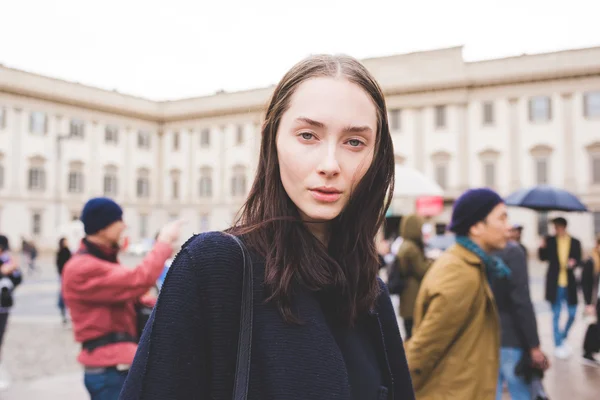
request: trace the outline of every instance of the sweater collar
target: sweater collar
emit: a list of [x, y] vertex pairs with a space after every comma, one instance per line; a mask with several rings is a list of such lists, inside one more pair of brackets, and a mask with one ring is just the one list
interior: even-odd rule
[[118, 259], [117, 257], [119, 250], [119, 246], [111, 247], [96, 244], [91, 242], [85, 238], [82, 241], [81, 247], [79, 251], [81, 253], [87, 253], [97, 258], [110, 262], [114, 263], [118, 263]]

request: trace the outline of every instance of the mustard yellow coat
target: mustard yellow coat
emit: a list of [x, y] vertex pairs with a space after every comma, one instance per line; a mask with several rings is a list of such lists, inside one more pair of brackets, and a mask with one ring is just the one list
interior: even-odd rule
[[417, 400], [494, 400], [499, 370], [500, 324], [494, 298], [486, 277], [484, 265], [477, 256], [459, 245], [454, 245], [435, 261], [423, 279], [415, 305], [413, 335], [406, 345], [406, 352]]

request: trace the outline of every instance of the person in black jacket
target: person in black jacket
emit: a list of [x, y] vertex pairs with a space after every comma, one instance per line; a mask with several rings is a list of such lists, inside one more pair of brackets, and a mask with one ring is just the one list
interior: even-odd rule
[[64, 266], [71, 257], [71, 252], [68, 245], [67, 239], [63, 237], [59, 241], [59, 249], [56, 256], [56, 264], [59, 277], [61, 280], [61, 288], [59, 289], [58, 302], [58, 306], [61, 313], [63, 324], [67, 324], [67, 312], [66, 308], [62, 294], [62, 274]]
[[[546, 278], [546, 300], [552, 305], [553, 317], [553, 328], [555, 347], [555, 356], [562, 359], [570, 357], [571, 351], [565, 340], [576, 316], [578, 299], [577, 292], [577, 283], [574, 273], [574, 268], [581, 264], [582, 252], [580, 241], [570, 236], [567, 232], [567, 220], [560, 217], [552, 220], [556, 235], [544, 239], [539, 250], [539, 260], [549, 262]], [[559, 322], [563, 303], [566, 303], [568, 311], [568, 321], [563, 331], [559, 326]]]
[[[22, 274], [16, 262], [10, 254], [10, 247], [8, 238], [4, 235], [0, 235], [0, 353], [11, 309], [14, 303], [13, 296], [13, 291], [22, 282]], [[6, 389], [10, 384], [8, 373], [5, 369], [3, 363], [0, 363], [0, 390]]]
[[[350, 56], [311, 56], [293, 67], [274, 90], [263, 124], [261, 149], [255, 181], [238, 220], [228, 232], [242, 240], [250, 253], [254, 301], [242, 303], [244, 254], [234, 239], [218, 231], [191, 237], [173, 262], [156, 306], [148, 322], [120, 398], [124, 400], [209, 399], [231, 399], [237, 377], [247, 376], [247, 370], [236, 371], [237, 359], [250, 362], [249, 385], [243, 388], [248, 400], [290, 400], [313, 399], [342, 400], [415, 400], [410, 374], [394, 310], [384, 283], [377, 276], [380, 264], [374, 242], [383, 221], [393, 193], [394, 154], [383, 93], [366, 68]], [[253, 318], [240, 321], [241, 307], [252, 306]], [[252, 332], [252, 342], [240, 341], [239, 332]]]
[[500, 375], [498, 385], [497, 400], [502, 400], [502, 384], [506, 382], [512, 400], [531, 400], [530, 385], [523, 377], [515, 375], [515, 368], [524, 357], [530, 358], [534, 367], [543, 370], [547, 369], [549, 364], [545, 356], [540, 349], [540, 344], [535, 313], [530, 296], [528, 268], [526, 254], [516, 241], [510, 241], [504, 249], [495, 254], [502, 259], [511, 271], [510, 277], [503, 279], [493, 279], [492, 284], [492, 289], [499, 313], [501, 326]]

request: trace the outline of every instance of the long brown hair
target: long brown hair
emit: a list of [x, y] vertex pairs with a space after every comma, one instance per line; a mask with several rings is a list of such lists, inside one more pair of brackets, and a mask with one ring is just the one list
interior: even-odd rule
[[[309, 57], [298, 63], [285, 75], [277, 86], [268, 105], [262, 129], [262, 139], [257, 173], [248, 198], [230, 232], [242, 236], [249, 247], [265, 258], [265, 284], [269, 294], [267, 301], [274, 301], [286, 322], [301, 323], [291, 308], [295, 285], [301, 285], [314, 292], [333, 288], [336, 313], [342, 321], [352, 325], [359, 313], [366, 311], [373, 307], [380, 290], [377, 280], [379, 265], [374, 239], [385, 218], [385, 213], [391, 202], [393, 192], [394, 170], [393, 146], [389, 130], [384, 96], [378, 84], [364, 66], [352, 57], [344, 56], [317, 55]], [[276, 145], [276, 136], [282, 116], [289, 107], [291, 98], [298, 86], [307, 80], [316, 77], [343, 78], [363, 88], [376, 106], [378, 125], [373, 161], [364, 176], [356, 185], [347, 204], [338, 217], [331, 221], [330, 236], [327, 248], [312, 235], [302, 222], [297, 208], [286, 193], [281, 180]]]

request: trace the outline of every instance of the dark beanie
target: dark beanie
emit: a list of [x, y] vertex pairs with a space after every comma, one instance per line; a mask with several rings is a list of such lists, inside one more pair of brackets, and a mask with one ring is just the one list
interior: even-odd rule
[[111, 199], [103, 197], [90, 199], [85, 205], [80, 218], [83, 223], [85, 232], [88, 235], [92, 235], [114, 223], [114, 222], [122, 220], [122, 216], [123, 212], [121, 207]]
[[481, 221], [483, 221], [496, 206], [504, 202], [502, 198], [494, 191], [486, 188], [480, 188], [478, 189], [471, 189], [462, 194], [455, 202], [453, 207], [452, 220], [449, 229], [458, 235], [467, 235], [471, 227]]

